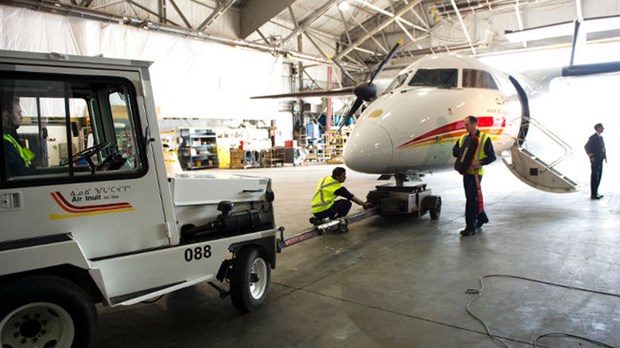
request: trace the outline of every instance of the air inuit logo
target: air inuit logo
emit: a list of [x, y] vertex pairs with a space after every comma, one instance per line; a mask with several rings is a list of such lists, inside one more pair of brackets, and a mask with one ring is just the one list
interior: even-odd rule
[[[123, 202], [104, 204], [94, 204], [110, 199], [119, 199], [118, 191], [114, 194], [108, 194], [101, 190], [95, 188], [96, 192], [91, 195], [90, 190], [77, 192], [71, 192], [71, 198], [67, 199], [61, 192], [50, 192], [51, 196], [61, 209], [68, 214], [50, 214], [51, 220], [89, 216], [96, 215], [126, 212], [136, 210], [129, 202]], [[126, 190], [128, 188], [114, 187], [114, 189], [122, 189]], [[74, 202], [79, 202], [79, 204], [74, 204]]]

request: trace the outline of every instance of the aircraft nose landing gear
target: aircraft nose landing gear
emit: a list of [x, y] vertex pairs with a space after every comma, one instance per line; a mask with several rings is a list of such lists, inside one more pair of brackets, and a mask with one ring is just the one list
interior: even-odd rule
[[432, 190], [426, 187], [426, 183], [419, 181], [406, 181], [397, 179], [397, 184], [392, 183], [376, 186], [376, 190], [368, 192], [367, 200], [379, 208], [379, 214], [383, 216], [411, 214], [419, 217], [429, 212], [432, 220], [437, 220], [441, 212], [441, 197], [432, 195]]

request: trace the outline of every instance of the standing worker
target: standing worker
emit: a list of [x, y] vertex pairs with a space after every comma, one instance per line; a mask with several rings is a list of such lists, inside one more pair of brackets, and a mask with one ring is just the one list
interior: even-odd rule
[[591, 199], [600, 199], [604, 196], [598, 194], [598, 188], [601, 180], [603, 167], [603, 160], [606, 160], [606, 150], [603, 138], [601, 134], [604, 130], [602, 123], [598, 123], [594, 126], [595, 132], [592, 136], [590, 136], [585, 146], [585, 150], [589, 157], [591, 164], [591, 178], [590, 182], [591, 190]]
[[466, 199], [465, 220], [466, 218], [466, 228], [460, 232], [461, 236], [468, 236], [476, 234], [476, 229], [489, 222], [488, 218], [483, 207], [478, 204], [483, 202], [481, 201], [482, 197], [479, 197], [479, 189], [481, 194], [480, 184], [484, 172], [482, 166], [492, 163], [496, 158], [491, 139], [489, 135], [478, 130], [478, 119], [474, 116], [467, 116], [464, 120], [464, 125], [467, 132], [458, 139], [453, 148], [453, 156], [458, 158], [461, 154], [461, 150], [467, 138], [473, 137], [477, 138], [478, 145], [473, 156], [472, 160], [463, 176], [463, 182]]
[[[346, 189], [343, 184], [346, 179], [346, 170], [342, 167], [337, 167], [333, 169], [331, 176], [323, 177], [319, 182], [312, 201], [312, 212], [314, 216], [309, 219], [311, 223], [316, 224], [325, 218], [334, 219], [346, 216], [352, 205], [351, 201], [362, 206], [366, 209], [372, 205], [368, 202], [365, 202], [355, 196]], [[337, 196], [345, 198], [336, 200]]]

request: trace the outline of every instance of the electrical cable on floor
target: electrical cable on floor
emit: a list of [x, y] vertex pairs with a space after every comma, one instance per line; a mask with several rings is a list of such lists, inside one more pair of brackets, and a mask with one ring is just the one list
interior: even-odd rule
[[546, 337], [568, 337], [577, 339], [589, 342], [602, 347], [612, 348], [616, 348], [614, 347], [601, 342], [590, 339], [580, 336], [570, 334], [562, 333], [548, 333], [543, 335], [538, 336], [534, 342], [533, 343], [534, 347], [538, 347], [537, 343], [539, 339]]
[[[480, 298], [484, 289], [484, 279], [492, 277], [502, 277], [511, 278], [533, 282], [567, 289], [581, 291], [596, 294], [616, 297], [620, 298], [620, 295], [616, 294], [571, 286], [519, 276], [496, 274], [492, 274], [490, 275], [485, 275], [479, 279], [480, 285], [480, 289], [468, 289], [464, 292], [468, 294], [476, 294], [478, 295], [466, 305], [466, 312], [474, 318], [484, 326], [487, 334], [491, 339], [505, 348], [510, 348], [507, 344], [495, 335], [491, 333], [490, 329], [485, 322], [471, 311], [470, 306]], [[546, 337], [569, 337], [586, 341], [601, 347], [612, 348], [616, 348], [616, 347], [594, 340], [585, 337], [564, 333], [548, 333], [539, 336], [533, 341], [532, 345], [535, 347], [539, 347], [537, 344], [539, 339]]]

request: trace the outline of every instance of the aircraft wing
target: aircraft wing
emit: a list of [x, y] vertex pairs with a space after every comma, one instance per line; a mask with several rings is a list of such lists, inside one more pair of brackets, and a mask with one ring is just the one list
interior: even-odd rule
[[259, 96], [254, 96], [249, 99], [265, 99], [288, 98], [311, 97], [329, 96], [344, 95], [353, 95], [355, 86], [352, 86], [335, 89], [320, 89], [289, 93]]
[[571, 65], [567, 66], [562, 69], [562, 76], [581, 76], [586, 75], [606, 73], [615, 72], [620, 72], [620, 61], [613, 62], [609, 62], [592, 64], [578, 65]]

